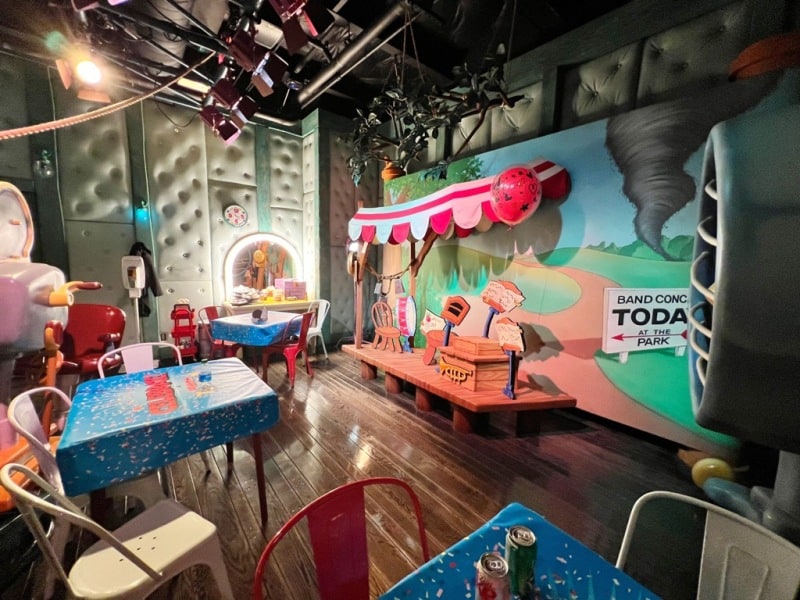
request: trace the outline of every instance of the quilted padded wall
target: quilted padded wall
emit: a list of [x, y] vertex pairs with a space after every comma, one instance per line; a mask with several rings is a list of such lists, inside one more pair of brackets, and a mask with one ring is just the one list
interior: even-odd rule
[[[302, 254], [303, 250], [304, 230], [303, 223], [304, 217], [302, 137], [270, 128], [268, 136], [270, 184], [269, 189], [269, 204], [271, 232], [288, 240]], [[304, 263], [314, 259], [304, 256]], [[313, 266], [304, 264], [304, 270], [307, 266], [313, 270]]]
[[[195, 308], [212, 300], [209, 199], [205, 136], [205, 127], [200, 119], [192, 119], [192, 111], [170, 109], [171, 121], [151, 102], [145, 102], [142, 107], [143, 113], [146, 165], [150, 196], [149, 200], [154, 256], [160, 280], [165, 293], [158, 301], [158, 313], [159, 329], [162, 333], [173, 328], [169, 315], [176, 298], [187, 297]], [[166, 293], [167, 288], [179, 291], [174, 294]], [[189, 123], [183, 127], [177, 127], [174, 123]]]
[[303, 136], [301, 145], [302, 159], [301, 165], [302, 173], [301, 185], [302, 189], [302, 225], [301, 254], [304, 258], [304, 269], [303, 276], [307, 283], [307, 288], [315, 297], [319, 297], [320, 265], [318, 247], [319, 243], [318, 230], [319, 225], [318, 212], [318, 198], [320, 186], [319, 175], [319, 162], [317, 158], [318, 136], [316, 133]]
[[[225, 255], [234, 242], [241, 237], [258, 231], [258, 214], [255, 171], [255, 133], [253, 127], [247, 126], [234, 143], [228, 146], [214, 135], [205, 135], [205, 142], [208, 165], [209, 206], [211, 251], [213, 304], [221, 304], [225, 299], [223, 276], [223, 267]], [[224, 210], [232, 205], [238, 205], [245, 209], [248, 217], [247, 222], [239, 227], [234, 227], [224, 220]]]
[[522, 96], [513, 107], [501, 107], [493, 110], [489, 113], [491, 128], [491, 142], [493, 146], [509, 144], [513, 142], [538, 136], [540, 131], [540, 127], [542, 104], [542, 83], [538, 82], [510, 92], [508, 96]]
[[[330, 193], [329, 204], [330, 246], [327, 250], [330, 255], [330, 296], [332, 300], [329, 316], [331, 339], [337, 341], [344, 337], [352, 336], [354, 329], [354, 294], [352, 277], [347, 273], [345, 262], [348, 242], [347, 223], [357, 210], [359, 200], [363, 200], [366, 206], [374, 206], [375, 198], [366, 199], [364, 195], [376, 195], [377, 181], [375, 177], [363, 178], [359, 186], [355, 187], [346, 166], [346, 160], [351, 150], [336, 136], [331, 136], [329, 146], [330, 160]], [[370, 192], [370, 182], [373, 188]]]
[[[110, 223], [70, 220], [65, 223], [67, 245], [69, 249], [69, 271], [72, 279], [82, 281], [100, 281], [103, 285], [102, 290], [80, 291], [76, 293], [76, 301], [83, 303], [106, 304], [117, 306], [125, 310], [129, 321], [135, 317], [127, 291], [122, 287], [120, 260], [122, 256], [126, 255], [135, 240], [133, 224]], [[123, 343], [136, 343], [136, 329], [130, 321], [126, 326]]]
[[[127, 133], [124, 112], [118, 111], [107, 116], [58, 130], [56, 135], [59, 180], [64, 219], [71, 220], [131, 223], [133, 218]], [[57, 117], [62, 117], [84, 113], [98, 105], [78, 100], [74, 93], [59, 86], [54, 86]]]
[[[25, 95], [25, 81], [20, 68], [24, 64], [0, 53], [0, 105], [2, 109], [0, 113], [0, 130], [17, 128], [29, 124]], [[28, 137], [21, 137], [0, 142], [0, 178], [11, 177], [29, 179], [33, 178], [31, 154]]]
[[[256, 189], [253, 187], [209, 180], [209, 198], [211, 237], [211, 254], [213, 281], [213, 294], [214, 304], [222, 304], [225, 299], [223, 276], [224, 259], [229, 249], [237, 239], [243, 236], [258, 232], [257, 207]], [[223, 219], [225, 209], [234, 204], [239, 205], [247, 211], [248, 219], [244, 225], [237, 227], [231, 225]]]
[[639, 106], [677, 97], [688, 90], [715, 85], [726, 81], [728, 65], [748, 43], [752, 4], [743, 0], [645, 40], [643, 57], [638, 89]]
[[641, 58], [641, 47], [639, 43], [626, 46], [606, 55], [565, 71], [562, 92], [563, 96], [561, 122], [561, 128], [565, 129], [633, 109], [635, 103], [637, 74]]

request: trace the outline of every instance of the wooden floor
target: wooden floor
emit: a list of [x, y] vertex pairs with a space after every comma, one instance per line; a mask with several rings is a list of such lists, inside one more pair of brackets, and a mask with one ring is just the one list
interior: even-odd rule
[[[437, 412], [416, 413], [413, 388], [394, 395], [384, 391], [383, 375], [372, 381], [361, 380], [358, 361], [341, 353], [332, 353], [329, 360], [315, 360], [313, 380], [299, 367], [295, 390], [289, 390], [284, 364], [272, 364], [268, 379], [281, 396], [281, 422], [262, 436], [268, 491], [269, 521], [266, 532], [260, 531], [255, 473], [249, 439], [236, 442], [234, 470], [228, 473], [223, 446], [212, 450], [211, 472], [207, 473], [200, 455], [181, 460], [168, 469], [170, 485], [177, 499], [215, 523], [219, 528], [229, 575], [237, 599], [249, 598], [256, 561], [267, 540], [287, 518], [309, 501], [346, 481], [372, 476], [397, 476], [409, 481], [421, 496], [432, 553], [439, 553], [477, 527], [510, 502], [522, 502], [609, 560], [614, 561], [631, 505], [638, 496], [652, 489], [667, 489], [697, 495], [687, 467], [670, 444], [595, 419], [575, 409], [547, 411], [539, 434], [516, 437], [502, 415], [493, 415], [488, 432], [482, 435], [454, 433], [449, 415]], [[376, 525], [370, 539], [373, 561], [371, 586], [374, 597], [413, 569], [416, 558], [405, 542], [414, 535], [406, 506], [389, 497], [374, 496], [370, 512]], [[284, 600], [314, 598], [309, 570], [302, 565], [309, 551], [307, 543], [296, 540], [276, 556], [266, 582], [267, 598]], [[218, 598], [218, 594], [205, 568], [196, 568], [154, 596], [160, 598]], [[674, 572], [658, 561], [643, 573], [652, 588], [667, 598], [692, 598]], [[35, 597], [40, 570], [34, 567], [1, 596], [2, 600]], [[658, 543], [664, 555], [682, 557], [678, 540], [683, 536], [665, 524], [668, 537]]]

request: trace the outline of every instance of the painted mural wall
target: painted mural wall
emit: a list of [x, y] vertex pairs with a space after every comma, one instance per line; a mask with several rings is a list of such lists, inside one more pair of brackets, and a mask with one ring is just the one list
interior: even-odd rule
[[[512, 228], [497, 223], [486, 232], [437, 241], [420, 270], [416, 290], [417, 318], [424, 322], [426, 311], [438, 315], [449, 295], [463, 295], [472, 306], [468, 316], [453, 331], [462, 335], [482, 335], [488, 309], [479, 296], [491, 280], [513, 281], [525, 297], [523, 304], [504, 315], [522, 324], [528, 345], [520, 365], [520, 379], [543, 390], [574, 395], [581, 409], [715, 455], [734, 459], [739, 441], [697, 426], [691, 409], [686, 348], [689, 273], [697, 219], [696, 195], [706, 137], [714, 124], [750, 110], [768, 110], [800, 101], [799, 75], [792, 70], [734, 83], [673, 102], [660, 104], [454, 162], [443, 181], [431, 173], [413, 174], [386, 184], [385, 205], [417, 200], [449, 185], [499, 174], [509, 167], [543, 157], [568, 169], [572, 190], [562, 199], [545, 199], [530, 218]], [[398, 251], [386, 246], [384, 272], [400, 271], [409, 261], [408, 243]], [[416, 336], [416, 346], [424, 345], [424, 337]], [[493, 325], [488, 337], [498, 337]]]

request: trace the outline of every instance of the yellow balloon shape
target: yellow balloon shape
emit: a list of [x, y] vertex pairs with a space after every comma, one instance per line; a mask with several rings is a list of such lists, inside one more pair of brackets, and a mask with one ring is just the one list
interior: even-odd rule
[[696, 462], [692, 468], [691, 472], [693, 481], [697, 486], [702, 488], [703, 485], [708, 478], [715, 477], [730, 481], [734, 481], [734, 473], [732, 468], [728, 463], [721, 459], [715, 458], [704, 458]]

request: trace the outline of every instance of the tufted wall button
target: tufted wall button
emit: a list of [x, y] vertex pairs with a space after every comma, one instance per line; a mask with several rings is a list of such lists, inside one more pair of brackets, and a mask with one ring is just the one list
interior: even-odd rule
[[595, 98], [599, 96], [599, 92], [596, 90], [592, 90], [591, 96]]
[[189, 258], [191, 253], [185, 252], [181, 254], [183, 258]]
[[202, 267], [198, 267], [197, 270], [199, 273], [203, 273], [204, 269]]
[[721, 24], [717, 29], [717, 33], [722, 34], [726, 32], [727, 31], [727, 27], [725, 24]]
[[622, 70], [623, 68], [623, 64], [620, 62], [618, 62], [615, 66], [615, 70], [618, 71]]
[[171, 272], [173, 269], [173, 267], [171, 266], [167, 266], [166, 269], [166, 271]]
[[689, 66], [689, 64], [688, 62], [684, 62], [679, 65], [679, 69], [682, 71], [684, 71], [688, 70]]
[[197, 240], [197, 242], [196, 242], [198, 246], [202, 247], [204, 244], [203, 240]]

